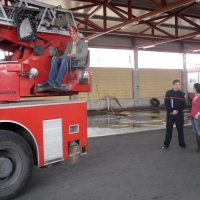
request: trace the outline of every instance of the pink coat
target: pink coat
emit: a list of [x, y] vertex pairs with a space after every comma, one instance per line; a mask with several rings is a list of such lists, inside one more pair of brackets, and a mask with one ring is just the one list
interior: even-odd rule
[[190, 114], [192, 117], [196, 117], [195, 116], [199, 111], [200, 113], [200, 96], [199, 96], [195, 98], [194, 98], [192, 102], [192, 108]]

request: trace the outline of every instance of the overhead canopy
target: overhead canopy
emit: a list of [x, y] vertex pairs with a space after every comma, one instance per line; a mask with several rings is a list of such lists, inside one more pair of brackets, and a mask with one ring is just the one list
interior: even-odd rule
[[111, 48], [134, 49], [140, 49], [159, 51], [182, 52], [200, 52], [200, 0], [130, 0], [69, 0], [65, 1], [61, 0], [53, 1], [55, 0], [40, 0], [43, 2], [54, 5], [56, 4], [73, 11], [74, 15], [79, 31], [83, 33], [85, 40], [89, 41], [89, 45], [92, 47]]

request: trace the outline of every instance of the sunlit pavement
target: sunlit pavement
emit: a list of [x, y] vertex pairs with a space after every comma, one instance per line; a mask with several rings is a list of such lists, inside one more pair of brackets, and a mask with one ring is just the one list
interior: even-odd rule
[[[127, 111], [109, 112], [102, 115], [101, 112], [96, 111], [96, 115], [88, 116], [88, 136], [90, 137], [94, 137], [112, 135], [122, 134], [127, 133], [131, 133], [145, 131], [161, 129], [165, 129], [166, 125], [166, 112], [163, 108], [163, 110], [152, 110], [144, 111], [146, 110], [136, 111]], [[189, 110], [188, 108], [184, 110], [184, 126], [191, 125], [189, 114], [190, 112], [190, 108]]]

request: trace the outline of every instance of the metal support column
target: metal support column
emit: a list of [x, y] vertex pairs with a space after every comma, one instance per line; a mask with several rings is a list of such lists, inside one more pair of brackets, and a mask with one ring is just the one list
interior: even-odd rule
[[139, 80], [138, 75], [139, 77], [138, 62], [138, 51], [136, 48], [134, 51], [133, 49], [134, 59], [134, 63], [133, 78], [134, 76], [133, 80], [134, 80], [133, 84], [134, 92], [133, 90], [134, 98], [134, 106], [136, 107], [140, 106], [139, 101]]
[[187, 76], [186, 61], [186, 53], [183, 53], [183, 65], [182, 80], [182, 90], [187, 96]]
[[68, 98], [71, 100], [77, 100], [77, 95], [72, 95]]

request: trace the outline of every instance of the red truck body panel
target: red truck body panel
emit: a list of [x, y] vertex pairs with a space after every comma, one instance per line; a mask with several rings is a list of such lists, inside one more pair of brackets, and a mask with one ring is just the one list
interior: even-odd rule
[[[59, 160], [68, 160], [69, 155], [68, 150], [69, 142], [73, 141], [78, 140], [82, 149], [83, 147], [86, 151], [88, 150], [87, 131], [87, 108], [86, 102], [71, 101], [67, 102], [61, 101], [56, 102], [52, 101], [37, 101], [31, 102], [18, 102], [12, 103], [0, 104], [0, 125], [3, 123], [16, 124], [26, 130], [26, 134], [30, 134], [34, 141], [37, 147], [38, 161], [39, 168], [45, 165], [44, 151], [45, 151], [44, 139], [48, 142], [48, 132], [44, 138], [44, 122], [45, 121], [52, 120], [52, 122], [57, 119], [61, 120], [61, 126], [62, 136], [59, 136], [63, 146], [63, 157]], [[70, 126], [74, 126], [78, 126], [76, 133], [70, 133]], [[52, 150], [61, 147], [55, 146], [60, 144], [50, 140], [52, 146]], [[25, 134], [19, 133], [23, 136]], [[56, 132], [55, 135], [55, 141], [56, 139]], [[53, 127], [52, 131], [53, 129], [57, 127]]]

